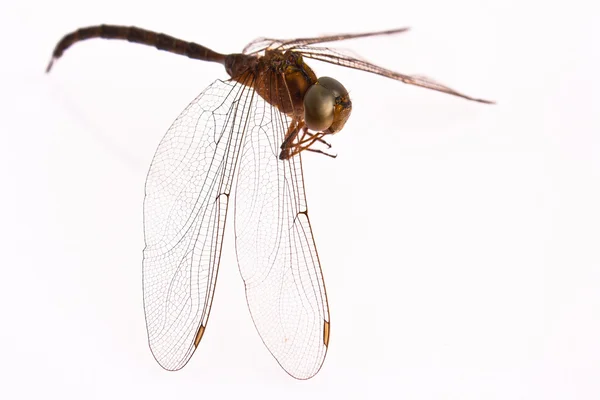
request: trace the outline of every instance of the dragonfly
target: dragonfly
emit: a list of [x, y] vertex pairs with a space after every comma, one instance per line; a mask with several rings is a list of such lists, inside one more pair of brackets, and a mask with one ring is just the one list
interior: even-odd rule
[[229, 204], [233, 201], [236, 256], [252, 320], [264, 344], [283, 369], [296, 379], [311, 379], [321, 368], [328, 349], [331, 330], [326, 288], [308, 212], [302, 163], [302, 153], [313, 152], [333, 157], [326, 138], [341, 131], [351, 114], [352, 106], [348, 90], [334, 78], [317, 76], [304, 60], [311, 59], [362, 71], [480, 103], [494, 104], [490, 101], [468, 96], [426, 77], [403, 74], [378, 66], [350, 53], [319, 45], [344, 40], [406, 33], [408, 28], [287, 40], [260, 38], [249, 43], [241, 53], [221, 54], [199, 44], [137, 27], [98, 25], [78, 29], [64, 36], [55, 47], [47, 72], [69, 47], [78, 42], [95, 38], [122, 40], [145, 45], [194, 59], [222, 64], [230, 79], [215, 81], [187, 106], [170, 127], [157, 148], [147, 175], [144, 204], [143, 297], [149, 346], [156, 361], [166, 370], [179, 370], [188, 363], [204, 335], [213, 301]]

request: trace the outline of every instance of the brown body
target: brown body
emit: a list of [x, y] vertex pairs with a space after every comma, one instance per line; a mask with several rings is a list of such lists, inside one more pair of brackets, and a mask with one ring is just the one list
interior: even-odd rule
[[274, 50], [267, 50], [263, 56], [240, 54], [230, 54], [225, 57], [225, 67], [227, 72], [233, 80], [253, 87], [260, 96], [270, 104], [276, 107], [282, 112], [291, 116], [302, 116], [304, 108], [303, 101], [306, 91], [317, 81], [317, 77], [310, 67], [304, 63], [301, 55], [292, 51], [282, 52]]
[[62, 56], [65, 50], [77, 42], [94, 38], [115, 39], [153, 46], [158, 49], [205, 61], [217, 62], [223, 64], [231, 78], [239, 82], [253, 87], [262, 98], [288, 115], [302, 115], [304, 94], [317, 80], [315, 73], [304, 62], [301, 55], [292, 51], [282, 52], [274, 50], [267, 50], [264, 56], [250, 55], [238, 53], [223, 55], [196, 43], [184, 41], [165, 34], [150, 31], [135, 27], [126, 27], [107, 25], [101, 25], [79, 29], [67, 35], [57, 44], [47, 70], [51, 69], [55, 60]]
[[[107, 25], [99, 25], [79, 29], [64, 36], [55, 47], [47, 72], [52, 68], [54, 61], [62, 56], [65, 50], [77, 42], [93, 38], [116, 39], [152, 46], [158, 49], [200, 60], [220, 63], [224, 66], [231, 79], [252, 88], [267, 102], [292, 118], [288, 131], [282, 145], [281, 159], [286, 159], [310, 147], [316, 141], [323, 142], [322, 137], [326, 134], [337, 132], [342, 128], [352, 108], [349, 97], [336, 106], [337, 119], [335, 125], [325, 132], [310, 135], [303, 121], [304, 109], [304, 97], [308, 89], [317, 82], [317, 76], [309, 66], [304, 62], [301, 54], [292, 50], [282, 51], [266, 49], [264, 55], [236, 53], [225, 55], [198, 44], [181, 40], [168, 35], [139, 28]], [[301, 131], [303, 134], [301, 140], [296, 140]], [[322, 151], [309, 149], [321, 153]]]

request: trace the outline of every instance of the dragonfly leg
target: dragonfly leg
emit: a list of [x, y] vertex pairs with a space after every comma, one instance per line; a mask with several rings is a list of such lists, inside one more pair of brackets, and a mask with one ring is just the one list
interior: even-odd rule
[[[325, 145], [329, 148], [332, 148], [331, 144], [324, 140], [323, 137], [327, 134], [322, 132], [313, 133], [309, 132], [307, 127], [305, 126], [304, 125], [303, 130], [304, 131], [300, 140], [296, 145], [300, 145], [306, 143], [310, 141], [314, 142], [316, 140]], [[306, 135], [307, 136], [309, 137], [305, 139]], [[312, 141], [313, 137], [315, 140], [313, 140]]]
[[286, 155], [286, 158], [290, 158], [296, 155], [305, 150], [326, 155], [333, 158], [337, 158], [337, 155], [333, 155], [326, 152], [318, 149], [314, 149], [310, 148], [314, 143], [318, 141], [324, 143], [330, 147], [329, 143], [328, 143], [321, 138], [326, 134], [322, 132], [314, 133], [316, 134], [310, 133], [304, 126], [303, 131], [304, 131], [301, 138], [297, 143], [293, 143], [293, 146], [290, 146]]
[[305, 147], [299, 147], [290, 153], [288, 158], [290, 158], [298, 154], [303, 151], [308, 151], [318, 153], [332, 158], [336, 158], [338, 154], [331, 154], [319, 149], [312, 149], [307, 146]]
[[316, 149], [312, 149], [308, 148], [304, 150], [317, 153], [322, 154], [329, 157], [333, 158], [337, 158], [337, 154], [331, 154], [326, 152], [322, 150]]
[[288, 128], [285, 138], [281, 146], [280, 145], [281, 151], [279, 157], [282, 160], [290, 158], [289, 154], [290, 150], [295, 147], [294, 141], [297, 137], [300, 129], [300, 121], [295, 117], [293, 117]]

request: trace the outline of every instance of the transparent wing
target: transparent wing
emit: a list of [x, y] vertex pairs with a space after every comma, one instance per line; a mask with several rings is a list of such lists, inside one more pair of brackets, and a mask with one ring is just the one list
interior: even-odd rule
[[242, 51], [243, 54], [253, 54], [258, 53], [276, 44], [280, 44], [282, 42], [276, 39], [260, 37], [247, 44]]
[[324, 47], [314, 47], [315, 44], [345, 40], [403, 33], [409, 30], [408, 27], [388, 30], [353, 34], [343, 34], [323, 36], [311, 38], [303, 38], [287, 40], [264, 38], [257, 39], [247, 45], [243, 52], [247, 54], [257, 53], [268, 48], [277, 49], [281, 51], [292, 50], [302, 53], [305, 57], [349, 68], [365, 71], [410, 84], [463, 98], [469, 100], [487, 104], [496, 104], [492, 101], [470, 97], [451, 88], [424, 76], [402, 74], [371, 63], [355, 55], [350, 55], [338, 50]]
[[396, 34], [403, 33], [409, 30], [411, 28], [403, 27], [405, 28], [400, 28], [371, 32], [366, 32], [354, 34], [342, 34], [326, 35], [309, 38], [288, 39], [258, 38], [248, 44], [243, 50], [244, 55], [258, 52], [270, 47], [282, 50], [291, 49], [300, 46], [314, 45], [315, 44], [353, 39]]
[[423, 76], [402, 74], [376, 65], [362, 59], [345, 54], [337, 50], [326, 48], [306, 46], [295, 46], [293, 49], [299, 52], [305, 57], [337, 65], [349, 68], [365, 71], [403, 82], [407, 84], [418, 86], [463, 98], [469, 100], [489, 104], [494, 104], [494, 102], [488, 100], [470, 97], [431, 79]]
[[150, 347], [154, 356], [161, 366], [168, 370], [178, 370], [187, 363], [198, 345], [207, 323], [212, 302], [219, 263], [231, 183], [254, 91], [243, 85], [230, 82], [216, 81], [189, 105], [172, 125], [159, 145], [148, 173], [144, 206], [144, 229], [146, 246], [144, 250], [143, 275], [144, 306]]
[[302, 38], [280, 41], [281, 45], [280, 49], [292, 49], [300, 46], [304, 46], [330, 42], [377, 36], [392, 35], [406, 32], [411, 28], [405, 27], [403, 28], [399, 28], [387, 30], [349, 34], [340, 34], [328, 35], [310, 38]]
[[284, 161], [279, 159], [280, 149], [291, 119], [260, 98], [253, 105], [257, 109], [251, 113], [254, 117], [248, 129], [243, 143], [236, 188], [235, 209], [236, 248], [240, 271], [245, 284], [247, 301], [255, 325], [265, 345], [283, 368], [292, 376], [299, 379], [308, 379], [318, 372], [325, 358], [329, 339], [329, 313], [323, 277], [307, 211], [300, 154]]

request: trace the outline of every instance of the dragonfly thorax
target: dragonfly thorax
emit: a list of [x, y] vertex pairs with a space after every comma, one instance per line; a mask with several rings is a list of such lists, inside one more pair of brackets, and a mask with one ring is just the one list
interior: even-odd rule
[[300, 53], [290, 50], [284, 52], [276, 50], [266, 50], [264, 55], [260, 56], [241, 54], [233, 54], [227, 55], [224, 62], [226, 70], [232, 79], [252, 88], [268, 103], [278, 108], [282, 112], [300, 120], [304, 119], [307, 127], [313, 131], [329, 133], [334, 133], [340, 131], [349, 117], [351, 110], [351, 103], [348, 92], [341, 83], [332, 78], [324, 77], [318, 79], [313, 71], [304, 61]]

